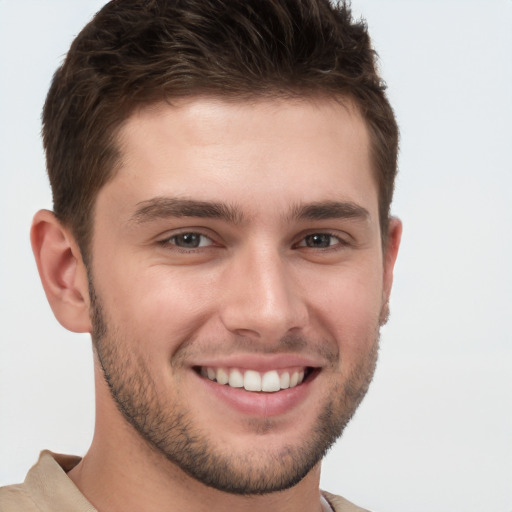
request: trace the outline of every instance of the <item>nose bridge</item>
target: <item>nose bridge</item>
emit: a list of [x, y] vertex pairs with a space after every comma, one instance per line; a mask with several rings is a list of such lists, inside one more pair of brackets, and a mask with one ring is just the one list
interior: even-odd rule
[[300, 296], [297, 284], [293, 278], [289, 261], [282, 255], [278, 249], [268, 244], [261, 244], [257, 247], [248, 247], [241, 251], [230, 263], [225, 282], [225, 292], [222, 310], [222, 320], [225, 326], [231, 331], [246, 335], [250, 334], [274, 339], [282, 337], [291, 330], [303, 327], [307, 316], [306, 306]]

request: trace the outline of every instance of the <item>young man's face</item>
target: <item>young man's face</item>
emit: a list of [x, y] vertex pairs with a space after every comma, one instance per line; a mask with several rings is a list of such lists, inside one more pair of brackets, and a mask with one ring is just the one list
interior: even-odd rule
[[[120, 133], [121, 163], [119, 173], [100, 191], [96, 204], [90, 276], [94, 290], [95, 345], [115, 401], [139, 434], [169, 460], [203, 483], [234, 493], [260, 493], [289, 487], [306, 475], [341, 432], [368, 388], [375, 366], [380, 322], [386, 309], [394, 257], [383, 256], [378, 215], [378, 191], [372, 171], [365, 124], [355, 109], [329, 100], [232, 103], [210, 99], [192, 99], [174, 106], [164, 105], [144, 109], [131, 117]], [[392, 221], [391, 237], [398, 241], [400, 227]]]

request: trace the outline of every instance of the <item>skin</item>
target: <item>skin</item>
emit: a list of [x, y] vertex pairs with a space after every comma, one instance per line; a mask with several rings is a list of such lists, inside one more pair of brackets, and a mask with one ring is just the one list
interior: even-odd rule
[[[319, 462], [304, 469], [305, 477], [270, 494], [243, 496], [210, 487], [165, 456], [178, 432], [169, 428], [178, 416], [186, 420], [184, 429], [200, 438], [218, 466], [226, 460], [231, 475], [253, 482], [283, 480], [293, 469], [293, 460], [313, 443], [321, 453], [340, 433], [367, 390], [375, 366], [379, 328], [385, 318], [401, 231], [400, 221], [391, 219], [388, 246], [382, 250], [376, 185], [369, 156], [368, 135], [364, 122], [353, 106], [326, 99], [231, 103], [211, 98], [193, 98], [176, 104], [147, 107], [135, 113], [121, 129], [119, 141], [122, 156], [118, 173], [99, 193], [95, 208], [91, 268], [86, 269], [72, 235], [47, 210], [36, 214], [31, 238], [45, 290], [58, 320], [70, 330], [94, 334], [97, 417], [93, 444], [81, 463], [68, 475], [99, 510], [234, 510], [319, 511]], [[293, 400], [279, 398], [282, 392], [263, 395], [236, 390], [244, 396], [233, 401], [230, 388], [205, 380], [194, 370], [200, 366], [232, 366], [265, 370], [301, 365], [315, 367], [315, 378], [306, 382]], [[156, 449], [134, 427], [145, 419], [160, 429], [160, 449]], [[328, 439], [315, 439], [315, 431], [329, 410], [332, 414]], [[199, 247], [181, 247], [184, 233], [201, 234]], [[127, 405], [123, 416], [104, 377], [106, 367], [116, 397]], [[204, 203], [222, 205], [212, 212]], [[89, 284], [93, 286], [95, 297], [91, 305]], [[183, 201], [195, 201], [185, 212]]]

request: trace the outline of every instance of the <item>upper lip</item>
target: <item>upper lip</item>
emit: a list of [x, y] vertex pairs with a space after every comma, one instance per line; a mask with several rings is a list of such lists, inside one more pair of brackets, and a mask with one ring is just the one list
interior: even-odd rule
[[194, 367], [231, 368], [248, 369], [264, 372], [272, 370], [286, 369], [292, 367], [307, 367], [318, 368], [325, 365], [325, 361], [314, 357], [297, 354], [291, 354], [282, 353], [278, 354], [238, 354], [222, 357], [205, 358], [194, 362], [191, 366]]

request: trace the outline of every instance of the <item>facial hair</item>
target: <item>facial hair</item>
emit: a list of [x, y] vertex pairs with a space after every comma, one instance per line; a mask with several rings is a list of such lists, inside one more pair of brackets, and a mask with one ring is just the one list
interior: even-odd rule
[[[265, 433], [272, 431], [274, 421], [270, 418], [255, 423], [255, 443], [245, 454], [227, 453], [216, 446], [210, 431], [205, 431], [195, 424], [193, 412], [187, 402], [176, 397], [163, 397], [157, 391], [157, 386], [143, 353], [134, 353], [124, 349], [123, 337], [117, 328], [111, 324], [90, 278], [89, 285], [91, 305], [92, 336], [95, 350], [112, 397], [118, 409], [126, 420], [151, 448], [197, 481], [221, 491], [241, 495], [261, 495], [287, 489], [299, 483], [323, 457], [341, 434], [368, 390], [376, 365], [378, 349], [379, 325], [377, 320], [371, 341], [362, 340], [370, 349], [364, 358], [344, 376], [340, 376], [327, 392], [325, 401], [310, 433], [300, 444], [284, 444], [277, 453], [266, 451]], [[289, 337], [280, 341], [282, 347], [289, 351], [291, 346], [307, 346], [309, 341], [299, 338]], [[332, 360], [332, 368], [338, 368], [339, 352], [325, 357]], [[178, 362], [182, 353], [175, 356]], [[138, 346], [145, 346], [141, 339]]]

